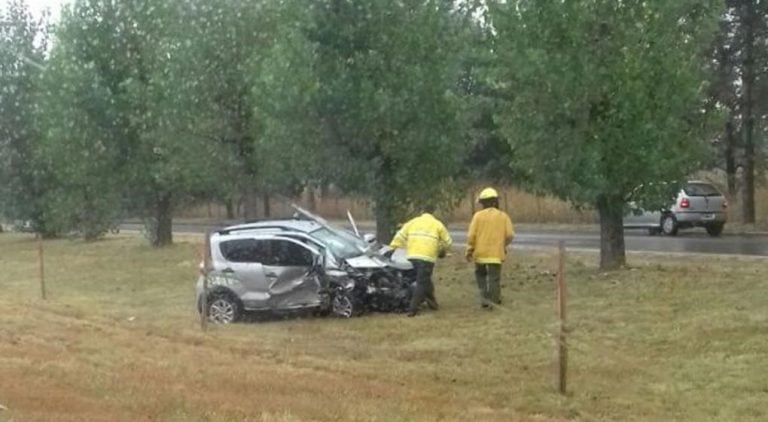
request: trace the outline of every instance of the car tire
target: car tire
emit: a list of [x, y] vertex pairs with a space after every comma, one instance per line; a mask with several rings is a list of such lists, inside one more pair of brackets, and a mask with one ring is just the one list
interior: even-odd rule
[[207, 315], [209, 321], [216, 324], [227, 324], [239, 321], [242, 316], [242, 307], [240, 303], [231, 293], [221, 292], [212, 293], [208, 298], [207, 303], [208, 310]]
[[345, 292], [336, 294], [331, 298], [330, 313], [335, 316], [341, 318], [350, 318], [359, 315], [361, 312], [361, 304], [352, 294]]
[[724, 223], [711, 223], [713, 224], [709, 224], [705, 227], [708, 234], [713, 237], [717, 237], [721, 235], [724, 228]]
[[662, 232], [666, 235], [673, 236], [677, 235], [679, 227], [676, 219], [673, 214], [667, 214], [662, 217], [661, 222], [661, 228]]

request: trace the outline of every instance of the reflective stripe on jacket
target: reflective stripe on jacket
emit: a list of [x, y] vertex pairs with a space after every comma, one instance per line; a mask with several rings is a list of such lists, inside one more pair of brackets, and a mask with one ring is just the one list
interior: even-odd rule
[[505, 260], [507, 240], [514, 236], [514, 229], [510, 218], [505, 212], [493, 207], [476, 212], [473, 217], [469, 228], [468, 237], [468, 250], [472, 252], [472, 257], [476, 263], [483, 264], [499, 264]]
[[445, 225], [429, 213], [425, 213], [409, 221], [399, 230], [391, 242], [390, 247], [395, 248], [406, 247], [406, 254], [409, 259], [419, 259], [431, 262], [435, 262], [437, 258], [439, 251], [448, 249], [452, 244], [452, 240]]

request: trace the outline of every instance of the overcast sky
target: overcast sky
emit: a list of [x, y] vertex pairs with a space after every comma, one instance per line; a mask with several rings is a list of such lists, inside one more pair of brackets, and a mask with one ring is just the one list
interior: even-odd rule
[[57, 19], [62, 4], [66, 3], [69, 0], [27, 0], [33, 13], [39, 15], [43, 10], [47, 9], [51, 10], [53, 19]]

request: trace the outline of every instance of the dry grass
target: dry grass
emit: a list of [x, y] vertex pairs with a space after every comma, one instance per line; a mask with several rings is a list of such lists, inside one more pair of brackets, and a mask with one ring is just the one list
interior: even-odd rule
[[[547, 223], [576, 224], [591, 223], [595, 222], [595, 215], [589, 211], [578, 211], [567, 203], [550, 196], [536, 196], [519, 189], [511, 188], [499, 188], [501, 208], [509, 211], [515, 222], [530, 223]], [[346, 213], [349, 209], [358, 220], [370, 220], [374, 218], [371, 206], [367, 202], [333, 195], [325, 199], [317, 197], [315, 207], [317, 212], [327, 218], [336, 219], [347, 219]], [[483, 186], [478, 186], [467, 192], [467, 198], [463, 199], [447, 216], [443, 214], [446, 220], [452, 222], [464, 222], [469, 220], [476, 209], [476, 198]], [[189, 209], [177, 215], [182, 218], [226, 219], [226, 208], [218, 204], [203, 204]], [[306, 198], [284, 198], [278, 197], [271, 200], [271, 211], [273, 216], [280, 216], [291, 215], [293, 211], [290, 205], [295, 202], [305, 207], [310, 207]], [[263, 217], [261, 208], [257, 206], [258, 217]]]
[[476, 306], [470, 269], [455, 256], [439, 264], [436, 291], [444, 309], [412, 318], [396, 315], [374, 314], [350, 320], [298, 318], [215, 327], [202, 334], [191, 306], [197, 247], [189, 239], [163, 251], [152, 251], [135, 238], [119, 237], [92, 244], [70, 241], [46, 241], [48, 302], [39, 300], [35, 242], [24, 236], [0, 234], [0, 403], [8, 407], [0, 420], [31, 421], [337, 421], [692, 420], [766, 420], [768, 350], [765, 260], [633, 256], [634, 269], [600, 275], [593, 266], [594, 255], [572, 255], [568, 262], [571, 340], [570, 396], [556, 396], [552, 389], [553, 257], [549, 251], [519, 251], [505, 267], [505, 307], [488, 313]]
[[[595, 224], [598, 218], [592, 210], [577, 210], [567, 203], [550, 196], [537, 196], [513, 187], [499, 187], [501, 208], [509, 212], [515, 223], [534, 224], [541, 223], [566, 225], [581, 224]], [[316, 209], [319, 214], [331, 219], [346, 219], [346, 211], [350, 210], [358, 220], [373, 220], [373, 214], [370, 206], [366, 202], [333, 195], [325, 199], [317, 197], [316, 202]], [[478, 185], [467, 192], [466, 197], [449, 213], [443, 213], [442, 217], [449, 222], [466, 224], [475, 210], [473, 202], [484, 185]], [[183, 218], [201, 218], [221, 220], [226, 218], [225, 208], [217, 204], [206, 204], [186, 210], [178, 215]], [[756, 194], [756, 205], [757, 227], [768, 229], [768, 180], [758, 187]], [[272, 216], [290, 216], [293, 212], [290, 205], [295, 202], [309, 208], [307, 198], [272, 198]], [[739, 205], [735, 198], [728, 198], [731, 203], [729, 221], [736, 223], [740, 220]], [[711, 181], [725, 191], [725, 181], [722, 177], [708, 173], [694, 178]], [[257, 206], [257, 211], [261, 214], [261, 208]], [[751, 224], [748, 229], [755, 229]]]

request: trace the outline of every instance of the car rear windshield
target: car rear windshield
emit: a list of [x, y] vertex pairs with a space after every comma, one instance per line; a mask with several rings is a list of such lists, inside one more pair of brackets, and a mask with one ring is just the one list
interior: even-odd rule
[[318, 239], [326, 245], [334, 256], [344, 259], [359, 256], [364, 253], [365, 247], [364, 243], [358, 238], [351, 234], [348, 234], [341, 231], [332, 231], [324, 227], [309, 233]]
[[684, 191], [686, 195], [691, 196], [720, 196], [721, 194], [715, 187], [709, 184], [703, 183], [689, 183], [684, 187]]

